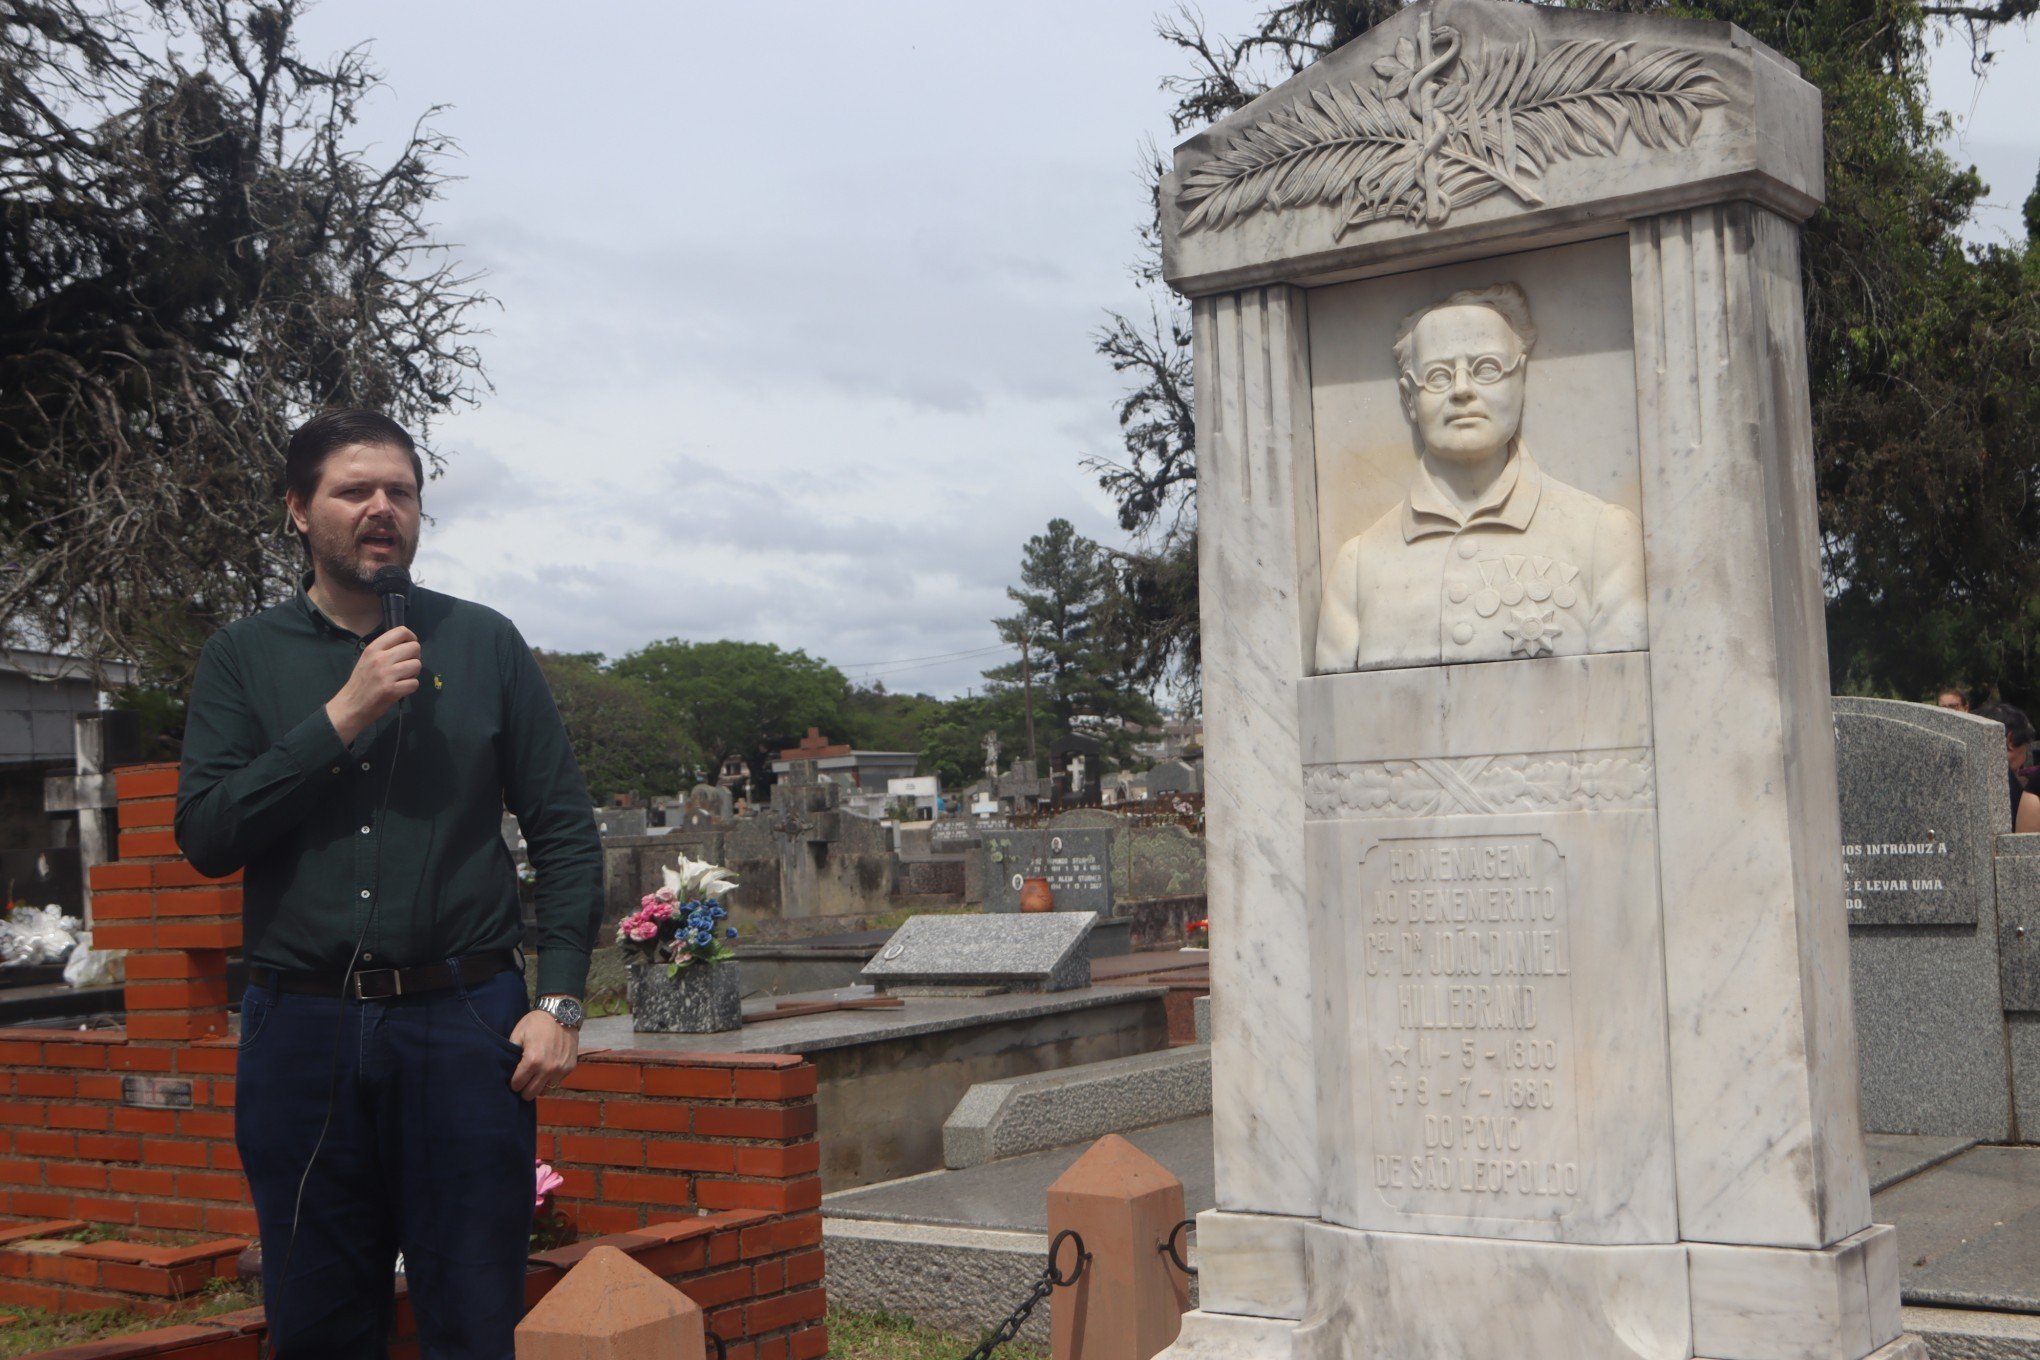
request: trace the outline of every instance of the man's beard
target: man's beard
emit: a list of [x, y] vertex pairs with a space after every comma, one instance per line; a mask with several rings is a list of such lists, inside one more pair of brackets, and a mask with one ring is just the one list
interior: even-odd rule
[[408, 570], [415, 556], [417, 545], [415, 540], [406, 540], [398, 528], [379, 529], [397, 542], [399, 550], [396, 557], [366, 567], [361, 563], [359, 538], [351, 534], [328, 536], [314, 533], [308, 536], [308, 546], [315, 570], [320, 577], [340, 587], [362, 591], [372, 590], [374, 573], [388, 566], [397, 566]]

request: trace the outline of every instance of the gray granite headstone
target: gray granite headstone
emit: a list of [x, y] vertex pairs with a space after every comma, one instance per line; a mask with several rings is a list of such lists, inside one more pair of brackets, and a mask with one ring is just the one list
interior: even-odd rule
[[648, 819], [646, 809], [606, 807], [593, 809], [599, 835], [606, 838], [643, 836], [647, 833]]
[[2000, 956], [2004, 1010], [2019, 1012], [2040, 1012], [2040, 834], [2007, 835], [1998, 840], [1995, 863], [2000, 933]]
[[1053, 992], [1090, 985], [1090, 960], [1086, 942], [1098, 917], [1091, 912], [1000, 915], [926, 915], [909, 918], [864, 968], [860, 976], [883, 993], [935, 989], [995, 988], [1024, 992]]
[[1834, 706], [1854, 1005], [1864, 1127], [1871, 1132], [2004, 1139], [2012, 1130], [2005, 1016], [2000, 983], [1998, 905], [1993, 862], [1994, 840], [2010, 826], [2002, 726], [1993, 722], [1930, 706], [1883, 700], [1837, 697]]
[[702, 783], [696, 785], [689, 791], [684, 805], [690, 824], [730, 821], [734, 815], [734, 795], [732, 790], [722, 786]]
[[1996, 860], [2002, 989], [2012, 1055], [2014, 1107], [2022, 1137], [2030, 1142], [2040, 1128], [2040, 834], [2005, 835], [1998, 839]]
[[1834, 703], [1847, 903], [1851, 926], [1976, 924], [1980, 905], [1992, 891], [1992, 840], [2009, 814], [2001, 726], [1966, 714], [1918, 704], [1839, 697]]
[[1011, 820], [1003, 817], [981, 818], [966, 815], [941, 819], [934, 823], [930, 836], [930, 847], [932, 853], [954, 853], [975, 847], [986, 832], [1010, 830]]
[[1202, 791], [1201, 776], [1196, 768], [1182, 761], [1164, 761], [1156, 765], [1147, 773], [1146, 782], [1150, 798], [1173, 793], [1197, 793]]
[[986, 911], [995, 913], [1018, 912], [1020, 894], [1027, 877], [1045, 877], [1053, 894], [1055, 911], [1111, 913], [1113, 904], [1111, 873], [1112, 832], [1108, 829], [1050, 829], [990, 833], [984, 836]]

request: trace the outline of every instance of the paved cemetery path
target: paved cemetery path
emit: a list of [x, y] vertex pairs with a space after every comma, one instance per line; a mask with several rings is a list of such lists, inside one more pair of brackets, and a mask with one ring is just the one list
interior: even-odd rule
[[[1882, 1189], [1873, 1198], [1874, 1219], [1896, 1225], [1901, 1259], [1902, 1298], [1906, 1304], [2040, 1313], [2040, 1146], [1975, 1146]], [[1872, 1147], [1891, 1140], [1872, 1137]]]
[[[1869, 1135], [1875, 1221], [1897, 1225], [1902, 1261], [1902, 1293], [1905, 1304], [2040, 1314], [2040, 1146], [1980, 1146], [1968, 1139]], [[1086, 1145], [1071, 1145], [960, 1170], [938, 1171], [828, 1197], [823, 1212], [833, 1218], [1045, 1233], [1047, 1187], [1083, 1153]], [[1184, 1181], [1186, 1208], [1191, 1215], [1215, 1205], [1210, 1119], [1202, 1116], [1130, 1131], [1125, 1136]]]

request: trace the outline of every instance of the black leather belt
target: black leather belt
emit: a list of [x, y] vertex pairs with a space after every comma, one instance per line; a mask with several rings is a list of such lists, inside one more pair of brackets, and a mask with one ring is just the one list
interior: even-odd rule
[[[519, 950], [499, 950], [465, 956], [455, 961], [397, 969], [356, 970], [345, 978], [345, 995], [362, 1001], [452, 991], [457, 981], [471, 987], [498, 974], [523, 967]], [[292, 993], [341, 995], [343, 978], [338, 974], [277, 970], [259, 966], [249, 968], [249, 983]]]

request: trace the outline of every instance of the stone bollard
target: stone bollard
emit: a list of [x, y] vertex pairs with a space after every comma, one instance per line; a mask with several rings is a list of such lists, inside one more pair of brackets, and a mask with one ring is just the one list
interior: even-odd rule
[[[1189, 1301], [1189, 1279], [1159, 1250], [1186, 1213], [1181, 1181], [1116, 1133], [1098, 1140], [1048, 1190], [1048, 1223], [1051, 1241], [1064, 1229], [1078, 1232], [1092, 1261], [1076, 1283], [1051, 1295], [1053, 1360], [1148, 1360], [1176, 1340]], [[1061, 1266], [1068, 1269], [1072, 1252], [1065, 1246]]]
[[533, 1307], [516, 1329], [515, 1360], [705, 1360], [705, 1325], [702, 1310], [691, 1299], [616, 1247], [600, 1246], [595, 1248]]

